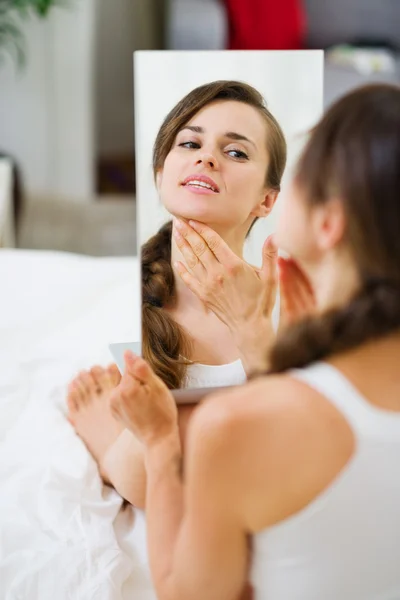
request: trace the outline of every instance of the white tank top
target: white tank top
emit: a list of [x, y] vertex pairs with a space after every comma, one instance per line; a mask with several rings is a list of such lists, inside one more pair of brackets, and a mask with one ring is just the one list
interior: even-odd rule
[[244, 384], [247, 379], [243, 365], [240, 359], [233, 362], [222, 365], [207, 365], [196, 363], [188, 366], [186, 376], [184, 388], [217, 387]]
[[253, 536], [253, 560], [251, 576], [256, 600], [400, 600], [400, 413], [386, 411], [369, 404], [340, 372], [326, 363], [318, 363], [302, 370], [291, 371], [292, 376], [303, 381], [322, 394], [343, 414], [354, 432], [357, 446], [353, 456], [332, 484], [300, 512]]

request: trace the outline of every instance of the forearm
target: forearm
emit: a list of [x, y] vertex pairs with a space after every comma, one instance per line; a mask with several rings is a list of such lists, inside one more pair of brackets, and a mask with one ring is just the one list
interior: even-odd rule
[[147, 535], [150, 565], [154, 583], [158, 596], [163, 599], [176, 600], [172, 571], [174, 554], [183, 516], [182, 452], [178, 431], [167, 438], [151, 446], [146, 449], [145, 459], [147, 474], [146, 512], [147, 520]]

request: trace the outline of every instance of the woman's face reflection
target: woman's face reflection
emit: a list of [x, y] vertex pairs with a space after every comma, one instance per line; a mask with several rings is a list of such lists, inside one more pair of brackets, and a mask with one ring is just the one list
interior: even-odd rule
[[272, 200], [266, 200], [269, 191], [266, 186], [266, 176], [269, 159], [266, 146], [267, 126], [261, 114], [254, 107], [235, 101], [216, 101], [206, 106], [194, 116], [178, 134], [161, 170], [157, 177], [158, 189], [162, 203], [171, 214], [186, 219], [195, 219], [220, 229], [233, 230], [242, 228], [246, 231], [254, 219], [268, 214]]

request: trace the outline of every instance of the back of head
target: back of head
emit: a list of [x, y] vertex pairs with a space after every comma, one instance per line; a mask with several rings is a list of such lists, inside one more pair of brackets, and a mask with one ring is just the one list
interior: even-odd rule
[[316, 318], [308, 319], [292, 327], [279, 339], [272, 352], [271, 358], [272, 372], [279, 372], [290, 368], [301, 367], [335, 353], [343, 352], [367, 342], [384, 336], [400, 328], [400, 87], [387, 85], [372, 85], [355, 90], [338, 101], [329, 109], [313, 131], [298, 164], [295, 180], [307, 203], [312, 207], [336, 198], [342, 202], [347, 223], [344, 242], [350, 251], [357, 267], [361, 283], [360, 289], [350, 303], [337, 310], [333, 310]]

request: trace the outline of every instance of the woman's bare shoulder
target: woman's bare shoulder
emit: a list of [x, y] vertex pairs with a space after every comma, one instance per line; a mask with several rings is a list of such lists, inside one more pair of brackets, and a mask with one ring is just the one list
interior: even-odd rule
[[[336, 420], [343, 425], [345, 422], [341, 414], [324, 398], [316, 391], [303, 382], [284, 374], [280, 375], [260, 377], [246, 384], [233, 389], [215, 392], [206, 398], [196, 411], [194, 423], [198, 423], [203, 431], [214, 432], [221, 439], [230, 439], [231, 444], [236, 444], [241, 437], [246, 444], [249, 439], [256, 440], [259, 433], [272, 452], [280, 450], [279, 445], [286, 444], [289, 437], [295, 445], [297, 439], [302, 440], [305, 434], [313, 430], [317, 432]], [[272, 430], [273, 434], [267, 435]]]
[[287, 410], [296, 410], [320, 396], [316, 391], [301, 381], [287, 375], [262, 376], [236, 388], [215, 392], [204, 400], [202, 410], [212, 418], [213, 415], [220, 418], [224, 415], [230, 420], [239, 419], [262, 413], [266, 416], [270, 415], [275, 417]]
[[[255, 532], [298, 511], [315, 498], [336, 476], [350, 458], [354, 450], [354, 439], [353, 432], [341, 413], [315, 390], [304, 383], [287, 375], [262, 377], [234, 390], [215, 394], [206, 401], [199, 416], [202, 431], [209, 431], [211, 438], [225, 457], [226, 473], [231, 460], [235, 463], [235, 481], [238, 497], [243, 498], [243, 513], [247, 515], [247, 526]], [[264, 500], [267, 496], [269, 500], [266, 506]]]

